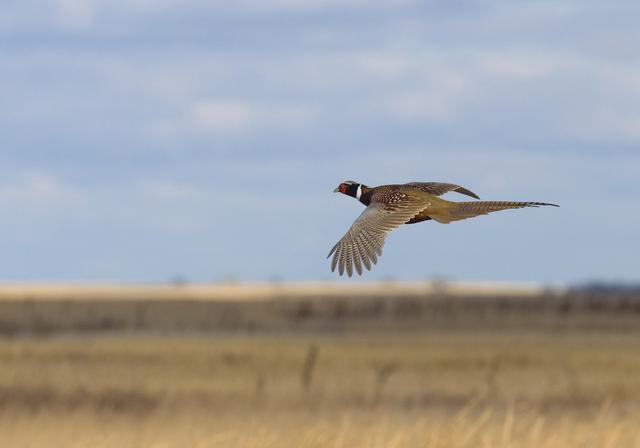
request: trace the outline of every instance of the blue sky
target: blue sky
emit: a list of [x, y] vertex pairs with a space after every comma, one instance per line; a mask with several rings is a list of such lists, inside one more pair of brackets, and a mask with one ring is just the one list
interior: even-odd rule
[[380, 262], [364, 279], [420, 279], [437, 276], [459, 279], [571, 283], [594, 279], [639, 281], [640, 107], [640, 5], [636, 2], [557, 1], [273, 0], [208, 1], [200, 0], [27, 0], [5, 4], [0, 19], [0, 262], [0, 281], [167, 281], [179, 275], [192, 282], [235, 278], [241, 280], [333, 280], [326, 254], [362, 210], [358, 202], [331, 192], [339, 182], [351, 178], [369, 185], [411, 181], [446, 181], [462, 184], [486, 199], [549, 201], [561, 204], [562, 208], [509, 211], [447, 225], [428, 222], [392, 232]]

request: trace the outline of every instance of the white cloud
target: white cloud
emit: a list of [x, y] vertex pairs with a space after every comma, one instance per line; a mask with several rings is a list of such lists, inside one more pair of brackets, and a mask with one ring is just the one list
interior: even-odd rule
[[478, 67], [480, 71], [486, 75], [500, 78], [519, 79], [527, 80], [544, 78], [570, 65], [566, 58], [561, 59], [553, 54], [517, 54], [509, 53], [492, 52], [490, 53], [483, 53], [475, 59], [475, 63]]
[[353, 59], [363, 67], [366, 72], [387, 79], [397, 79], [404, 76], [416, 69], [417, 63], [409, 57], [405, 55], [373, 53], [365, 53]]
[[224, 0], [25, 0], [18, 2], [8, 2], [8, 6], [3, 5], [3, 13], [0, 17], [0, 28], [5, 26], [11, 29], [56, 28], [88, 31], [113, 18], [118, 18], [120, 23], [131, 20], [138, 21], [165, 15], [169, 16], [187, 11], [196, 14], [225, 13], [275, 13], [284, 11], [297, 12], [308, 12], [326, 10], [341, 10], [370, 8], [396, 8], [416, 3], [416, 0], [239, 0], [232, 2]]
[[20, 177], [18, 181], [12, 184], [0, 185], [0, 204], [15, 203], [30, 205], [55, 205], [77, 203], [82, 197], [81, 192], [66, 185], [56, 178], [48, 174], [38, 173], [27, 173]]
[[[313, 10], [335, 8], [341, 9], [359, 7], [399, 7], [410, 4], [416, 3], [416, 0], [241, 0], [235, 3], [243, 8], [258, 9], [268, 9], [307, 10]], [[228, 3], [222, 0], [217, 0], [221, 3]]]
[[607, 140], [611, 142], [618, 142], [622, 141], [633, 142], [640, 142], [640, 111], [628, 111], [628, 113], [618, 110], [587, 110], [577, 112], [566, 118], [564, 123], [563, 130], [568, 134], [578, 140]]
[[255, 123], [258, 117], [259, 113], [256, 107], [246, 102], [234, 100], [215, 100], [211, 101], [204, 101], [193, 104], [191, 112], [191, 119], [195, 126], [200, 129], [215, 132], [224, 131], [228, 131], [232, 132], [245, 130]]
[[387, 97], [384, 101], [384, 106], [387, 112], [395, 118], [413, 120], [443, 121], [452, 118], [464, 104], [475, 98], [475, 94], [472, 88], [474, 83], [472, 78], [443, 71], [439, 74], [434, 73], [429, 81], [424, 83], [424, 88], [418, 85], [414, 89], [397, 92]]
[[[314, 63], [315, 70], [322, 73], [324, 84], [378, 85], [382, 88], [372, 88], [369, 97], [373, 104], [361, 104], [365, 111], [380, 110], [397, 119], [411, 121], [446, 121], [454, 118], [470, 105], [481, 107], [486, 104], [491, 104], [497, 99], [503, 101], [506, 94], [518, 93], [524, 82], [540, 84], [553, 81], [555, 76], [574, 69], [574, 63], [556, 54], [515, 54], [511, 51], [460, 53], [456, 52], [446, 53], [427, 50], [411, 53], [387, 50], [376, 53], [355, 51], [333, 55], [333, 64], [329, 57]], [[317, 70], [322, 66], [339, 66], [341, 71]], [[311, 73], [310, 81], [316, 81]]]
[[280, 128], [280, 129], [305, 127], [313, 120], [315, 113], [310, 107], [296, 104], [283, 104], [255, 103], [237, 100], [207, 100], [193, 103], [191, 118], [196, 127], [202, 130], [214, 132], [226, 132], [245, 131], [257, 128]]
[[151, 134], [157, 136], [168, 136], [188, 133], [221, 134], [225, 135], [242, 133], [246, 134], [266, 130], [292, 130], [305, 128], [311, 125], [316, 116], [315, 110], [309, 106], [294, 104], [262, 103], [230, 99], [207, 100], [196, 101], [187, 106], [185, 112], [172, 118], [168, 118], [154, 121], [148, 128]]
[[144, 197], [156, 200], [169, 201], [179, 201], [190, 200], [199, 197], [202, 193], [192, 186], [168, 181], [149, 180], [140, 183], [139, 188]]
[[412, 120], [443, 121], [452, 117], [456, 108], [456, 96], [455, 92], [434, 91], [419, 91], [404, 92], [389, 97], [385, 102], [387, 112], [392, 116], [396, 118]]
[[94, 1], [82, 0], [55, 0], [57, 18], [63, 27], [73, 29], [89, 29], [93, 25], [99, 3]]

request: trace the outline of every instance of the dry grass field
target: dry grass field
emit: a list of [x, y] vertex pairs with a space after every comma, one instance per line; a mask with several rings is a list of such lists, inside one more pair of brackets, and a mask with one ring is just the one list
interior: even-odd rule
[[73, 335], [42, 338], [20, 337], [0, 339], [0, 442], [6, 447], [258, 447], [341, 447], [345, 448], [384, 447], [617, 447], [640, 447], [640, 331], [591, 330], [543, 331], [487, 330], [430, 330], [401, 332], [309, 333], [186, 335]]
[[360, 331], [381, 332], [432, 329], [502, 329], [562, 331], [571, 329], [635, 330], [640, 322], [640, 295], [633, 292], [594, 293], [556, 288], [543, 288], [533, 285], [485, 284], [468, 284], [437, 282], [421, 282], [409, 283], [388, 281], [376, 283], [297, 283], [170, 285], [0, 285], [0, 336], [11, 337], [28, 335], [47, 336], [62, 334], [85, 334], [208, 333], [321, 332], [330, 333]]

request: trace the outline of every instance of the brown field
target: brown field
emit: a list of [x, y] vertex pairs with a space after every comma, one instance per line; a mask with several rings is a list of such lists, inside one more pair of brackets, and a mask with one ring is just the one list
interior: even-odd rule
[[[254, 308], [256, 297], [222, 319], [215, 312], [229, 313], [229, 307], [206, 308], [208, 319], [275, 322], [263, 329], [241, 325], [217, 332], [200, 325], [192, 300], [183, 302], [187, 308], [173, 331], [158, 331], [162, 307], [147, 309], [146, 321], [133, 321], [136, 325], [94, 327], [86, 322], [100, 322], [100, 312], [128, 315], [143, 299], [158, 304], [173, 300], [171, 309], [180, 310], [179, 297], [159, 299], [148, 291], [140, 297], [123, 297], [125, 308], [107, 304], [91, 308], [91, 298], [61, 294], [43, 299], [32, 291], [30, 297], [3, 296], [0, 305], [0, 319], [13, 329], [0, 339], [0, 446], [23, 447], [356, 447], [640, 447], [640, 319], [625, 305], [615, 311], [599, 305], [591, 313], [569, 312], [551, 300], [541, 309], [522, 299], [507, 298], [514, 306], [499, 301], [468, 314], [467, 307], [449, 307], [431, 297], [419, 299], [411, 295], [410, 314], [385, 305], [379, 314], [362, 305], [365, 298], [315, 295], [309, 303], [297, 296], [268, 299], [277, 305]], [[65, 309], [69, 320], [77, 320], [81, 326], [65, 326]], [[387, 293], [382, 298], [394, 304], [393, 296]], [[315, 302], [324, 296], [330, 305]]]
[[0, 285], [0, 336], [110, 333], [115, 334], [177, 333], [194, 332], [293, 332], [406, 331], [427, 328], [456, 329], [544, 329], [556, 331], [571, 329], [636, 329], [640, 321], [640, 297], [634, 293], [595, 294], [517, 285], [491, 284], [463, 284], [436, 282], [397, 283], [395, 282], [361, 284], [301, 283], [189, 285], [138, 285], [120, 286], [98, 285]]

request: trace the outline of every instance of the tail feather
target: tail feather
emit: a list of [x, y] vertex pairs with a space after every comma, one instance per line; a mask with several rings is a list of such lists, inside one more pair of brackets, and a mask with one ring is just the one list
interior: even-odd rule
[[530, 207], [549, 206], [559, 207], [555, 204], [539, 202], [524, 202], [502, 201], [481, 201], [479, 202], [460, 202], [456, 203], [445, 212], [434, 215], [429, 215], [436, 221], [442, 223], [448, 223], [454, 221], [461, 220], [490, 213], [497, 211]]

